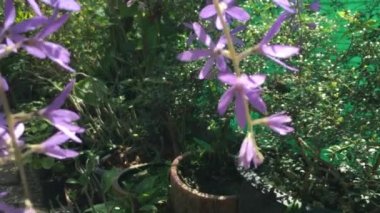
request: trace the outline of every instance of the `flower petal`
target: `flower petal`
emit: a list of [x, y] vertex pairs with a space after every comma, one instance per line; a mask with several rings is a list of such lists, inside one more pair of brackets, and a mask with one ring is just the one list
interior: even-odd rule
[[80, 116], [76, 113], [72, 111], [64, 109], [57, 109], [49, 111], [47, 116], [52, 120], [57, 119], [62, 120], [60, 121], [70, 122], [74, 121], [79, 120]]
[[38, 41], [33, 41], [32, 45], [30, 45], [27, 43], [22, 46], [23, 49], [29, 54], [33, 56], [41, 59], [45, 59], [47, 57], [45, 53], [42, 49], [42, 44]]
[[219, 101], [218, 106], [218, 111], [220, 115], [221, 115], [225, 114], [226, 110], [227, 110], [228, 106], [232, 100], [232, 99], [234, 95], [234, 87], [227, 89], [222, 96]]
[[203, 79], [208, 78], [208, 77], [210, 73], [210, 71], [215, 62], [216, 61], [212, 58], [209, 58], [201, 69], [199, 73], [198, 79]]
[[1, 76], [0, 78], [0, 82], [1, 86], [4, 91], [8, 91], [9, 89], [8, 83], [7, 82], [4, 77]]
[[65, 87], [61, 93], [54, 99], [52, 103], [42, 110], [39, 111], [40, 114], [43, 114], [50, 111], [58, 109], [63, 105], [67, 97], [68, 97], [74, 86], [75, 80], [71, 80]]
[[13, 0], [5, 0], [4, 15], [4, 26], [3, 31], [7, 30], [14, 22], [16, 17], [16, 11], [15, 9]]
[[296, 11], [289, 2], [288, 0], [273, 0], [274, 3], [281, 7], [288, 12], [292, 14], [294, 14]]
[[200, 24], [195, 22], [194, 24], [193, 22], [193, 27], [194, 31], [197, 36], [198, 39], [208, 47], [213, 46], [213, 43], [211, 37], [208, 35]]
[[60, 122], [61, 123], [58, 123], [54, 124], [54, 127], [61, 131], [71, 139], [75, 141], [76, 142], [81, 143], [81, 139], [75, 135], [77, 133], [73, 131], [72, 132], [73, 127], [77, 127], [77, 126], [73, 124]]
[[58, 159], [64, 159], [77, 157], [79, 154], [78, 152], [71, 150], [67, 149], [63, 149], [57, 146], [53, 146], [55, 147], [51, 147], [44, 152], [42, 153], [44, 154], [51, 157]]
[[277, 63], [285, 68], [294, 72], [298, 72], [299, 70], [299, 69], [292, 67], [286, 64], [280, 60], [274, 57], [268, 55], [264, 55], [273, 61]]
[[261, 50], [264, 54], [269, 55], [273, 57], [282, 58], [288, 58], [299, 53], [300, 48], [292, 46], [280, 45], [268, 45], [264, 44], [261, 46]]
[[236, 84], [237, 80], [237, 76], [235, 74], [229, 73], [222, 73], [218, 75], [218, 79], [224, 83], [225, 83], [232, 86]]
[[250, 15], [243, 9], [240, 7], [233, 6], [229, 8], [226, 11], [227, 14], [239, 21], [244, 22], [248, 21], [250, 19]]
[[263, 114], [266, 114], [267, 112], [267, 108], [265, 103], [261, 96], [261, 93], [259, 89], [257, 89], [257, 90], [249, 92], [247, 94], [248, 99], [251, 105], [258, 111]]
[[36, 16], [38, 17], [34, 17], [21, 22], [22, 23], [15, 24], [11, 29], [12, 33], [17, 33], [15, 34], [22, 33], [23, 33], [37, 29], [39, 27], [47, 22], [48, 18], [43, 16]]
[[53, 7], [64, 10], [73, 11], [79, 11], [80, 9], [80, 5], [74, 0], [41, 0], [45, 3]]
[[214, 5], [212, 4], [210, 4], [206, 6], [200, 11], [199, 17], [203, 19], [207, 19], [211, 17], [216, 15], [217, 13]]
[[35, 0], [28, 0], [26, 1], [30, 4], [29, 5], [37, 16], [42, 16], [42, 13], [40, 9], [38, 4], [37, 4]]
[[215, 58], [216, 63], [216, 67], [218, 68], [220, 72], [226, 72], [227, 68], [227, 64], [225, 60], [224, 56], [220, 56], [222, 55], [219, 56]]
[[[218, 30], [222, 30], [223, 29], [223, 25], [219, 16], [216, 18], [215, 25]], [[224, 16], [222, 16], [225, 23], [227, 24], [227, 22], [225, 14], [222, 15]]]
[[183, 52], [177, 55], [177, 59], [181, 61], [185, 61], [185, 62], [197, 60], [203, 58], [204, 58], [211, 55], [211, 54], [210, 50], [206, 49], [197, 49], [195, 50], [191, 50]]
[[235, 100], [235, 115], [239, 125], [242, 129], [244, 129], [246, 125], [246, 115], [244, 105], [243, 94], [239, 94], [241, 93], [237, 94], [236, 93]]
[[50, 137], [48, 139], [41, 143], [42, 149], [45, 150], [49, 148], [49, 147], [56, 146], [60, 145], [66, 142], [70, 139], [67, 135], [62, 132], [59, 132]]
[[286, 13], [284, 12], [280, 14], [280, 15], [276, 20], [269, 30], [268, 30], [266, 34], [260, 42], [260, 44], [265, 44], [269, 43], [269, 42], [279, 31], [283, 22], [287, 19], [289, 15]]
[[20, 138], [23, 133], [25, 129], [25, 125], [23, 123], [19, 123], [15, 126], [15, 130], [14, 131], [16, 132], [14, 132], [17, 139]]
[[294, 131], [294, 128], [291, 127], [286, 125], [286, 123], [290, 123], [291, 121], [291, 117], [285, 114], [285, 112], [281, 112], [270, 116], [267, 118], [266, 119], [266, 124], [274, 131], [280, 134], [281, 135], [285, 135], [289, 133]]
[[69, 18], [69, 14], [65, 14], [60, 17], [56, 19], [51, 21], [42, 29], [40, 33], [38, 33], [36, 37], [39, 39], [43, 39], [57, 31], [68, 19]]
[[265, 82], [266, 76], [265, 74], [256, 74], [248, 76], [248, 79], [255, 85], [254, 87], [256, 88], [260, 86]]
[[68, 66], [68, 64], [70, 61], [70, 53], [67, 49], [62, 46], [61, 45], [50, 42], [46, 42], [45, 40], [42, 45], [42, 49], [48, 58], [59, 65], [66, 70], [70, 72], [75, 72], [75, 70]]

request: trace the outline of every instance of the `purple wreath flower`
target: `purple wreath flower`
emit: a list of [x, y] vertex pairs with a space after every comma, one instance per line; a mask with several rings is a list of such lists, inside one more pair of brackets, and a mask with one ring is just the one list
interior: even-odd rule
[[[70, 54], [68, 50], [62, 46], [58, 44], [43, 40], [58, 30], [67, 20], [69, 16], [68, 14], [63, 15], [56, 19], [56, 14], [49, 19], [43, 16], [35, 17], [24, 21], [14, 25], [15, 17], [15, 8], [12, 0], [6, 0], [5, 5], [5, 21], [0, 33], [1, 37], [5, 39], [8, 46], [14, 46], [15, 43], [20, 43], [22, 48], [26, 50], [27, 53], [36, 57], [42, 59], [48, 58], [58, 64], [65, 69], [72, 72], [75, 71], [67, 65], [70, 61]], [[32, 38], [28, 38], [22, 34], [36, 29], [44, 25], [44, 26], [38, 34]]]
[[279, 64], [285, 68], [295, 72], [299, 71], [297, 70], [299, 69], [289, 66], [280, 60], [281, 59], [285, 59], [297, 54], [299, 54], [299, 49], [298, 47], [283, 45], [269, 45], [270, 40], [278, 33], [280, 29], [283, 22], [287, 19], [289, 13], [283, 12], [278, 18], [268, 31], [259, 44], [259, 53]]
[[8, 83], [7, 82], [5, 78], [1, 76], [0, 77], [0, 84], [2, 88], [4, 91], [8, 91], [9, 89]]
[[[11, 137], [8, 131], [8, 130], [5, 119], [3, 114], [0, 114], [1, 118], [0, 119], [0, 157], [5, 157], [9, 155], [9, 153], [8, 149], [11, 139]], [[14, 129], [15, 130], [16, 142], [18, 146], [22, 146], [25, 144], [24, 143], [20, 138], [22, 135], [25, 129], [25, 127], [23, 123], [17, 123]]]
[[292, 4], [287, 0], [273, 0], [273, 2], [282, 8], [289, 13], [293, 14], [296, 13], [296, 10]]
[[45, 41], [44, 39], [49, 36], [55, 32], [68, 20], [69, 16], [68, 14], [65, 14], [60, 17], [55, 19], [49, 19], [47, 23], [41, 30], [37, 35], [32, 38], [27, 39], [23, 38], [25, 40], [22, 46], [26, 51], [26, 52], [35, 57], [42, 59], [48, 58], [56, 63], [65, 69], [71, 72], [76, 71], [67, 65], [70, 61], [70, 53], [67, 49], [60, 45], [52, 42]]
[[240, 148], [239, 153], [238, 160], [239, 158], [239, 165], [243, 167], [244, 169], [248, 169], [253, 164], [255, 168], [256, 168], [263, 163], [264, 159], [264, 158], [261, 152], [259, 151], [257, 146], [250, 133], [249, 133], [243, 141]]
[[[234, 6], [234, 0], [222, 0], [219, 2], [219, 6], [221, 9], [222, 13], [222, 17], [225, 22], [227, 22], [227, 19], [232, 18], [237, 20], [241, 22], [245, 22], [249, 20], [250, 16], [244, 9], [240, 7]], [[200, 11], [200, 18], [204, 19], [208, 19], [213, 17], [216, 16], [215, 25], [217, 29], [222, 30], [223, 28], [222, 23], [220, 17], [217, 16], [217, 12], [215, 6], [212, 4], [210, 4], [206, 6]]]
[[43, 16], [39, 17], [34, 17], [15, 24], [16, 12], [13, 1], [11, 0], [6, 0], [5, 2], [4, 17], [5, 21], [0, 33], [2, 38], [6, 38], [7, 43], [14, 39], [18, 40], [22, 40], [23, 37], [19, 34], [24, 33], [25, 33], [36, 29], [45, 24], [48, 19], [47, 18]]
[[294, 131], [294, 128], [291, 127], [286, 125], [286, 123], [290, 123], [292, 120], [290, 116], [286, 115], [286, 113], [285, 112], [281, 112], [270, 116], [265, 119], [266, 120], [266, 124], [274, 131], [280, 134], [281, 135], [285, 135], [289, 133]]
[[[70, 11], [79, 11], [80, 9], [80, 5], [74, 0], [40, 0], [43, 2], [46, 4], [47, 4], [55, 9], [58, 9]], [[42, 13], [39, 6], [36, 2], [35, 0], [27, 0], [27, 1], [29, 5], [37, 16], [42, 16]]]
[[78, 114], [72, 111], [64, 109], [60, 109], [64, 103], [65, 99], [66, 99], [73, 88], [75, 81], [71, 80], [66, 86], [62, 92], [55, 98], [51, 104], [44, 108], [38, 111], [38, 114], [48, 120], [52, 125], [65, 134], [71, 139], [77, 142], [82, 142], [75, 134], [84, 132], [84, 129], [79, 127], [75, 124], [73, 122], [78, 120], [80, 117]]
[[218, 69], [222, 72], [226, 72], [228, 70], [226, 61], [224, 57], [220, 52], [225, 48], [226, 42], [223, 36], [222, 36], [215, 45], [211, 38], [205, 31], [199, 23], [193, 23], [192, 27], [199, 41], [200, 41], [208, 47], [207, 49], [200, 49], [190, 50], [180, 53], [177, 57], [178, 60], [184, 61], [189, 62], [187, 61], [192, 61], [204, 58], [208, 58], [205, 64], [201, 69], [199, 75], [199, 79], [204, 79], [208, 77], [213, 66], [215, 64]]
[[264, 83], [266, 76], [261, 74], [252, 75], [248, 76], [244, 74], [240, 75], [239, 77], [233, 74], [228, 73], [218, 75], [219, 80], [231, 86], [231, 87], [227, 89], [220, 99], [218, 105], [218, 111], [220, 115], [223, 115], [226, 111], [230, 102], [235, 98], [235, 112], [238, 123], [241, 128], [244, 128], [246, 124], [246, 118], [244, 106], [244, 100], [247, 99], [253, 107], [257, 110], [262, 113], [266, 113], [266, 106], [261, 96], [261, 90], [259, 87]]
[[79, 155], [79, 153], [73, 150], [60, 148], [62, 147], [59, 146], [67, 142], [70, 138], [65, 133], [61, 132], [58, 132], [40, 144], [37, 145], [33, 147], [33, 150], [38, 153], [44, 154], [50, 157], [58, 159], [62, 159], [73, 158]]

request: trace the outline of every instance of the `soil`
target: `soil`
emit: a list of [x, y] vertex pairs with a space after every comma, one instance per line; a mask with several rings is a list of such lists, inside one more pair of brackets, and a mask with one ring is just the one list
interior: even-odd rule
[[216, 156], [212, 154], [205, 154], [199, 159], [195, 159], [195, 157], [191, 155], [183, 160], [179, 166], [179, 170], [178, 173], [183, 182], [192, 188], [196, 189], [201, 192], [217, 195], [237, 195], [239, 192], [241, 184], [243, 180], [241, 176], [236, 169], [235, 160], [230, 156], [220, 157], [222, 156]]

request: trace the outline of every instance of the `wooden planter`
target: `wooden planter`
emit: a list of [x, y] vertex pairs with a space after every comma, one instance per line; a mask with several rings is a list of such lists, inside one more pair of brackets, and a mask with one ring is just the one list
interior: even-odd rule
[[236, 195], [224, 196], [215, 195], [206, 193], [203, 193], [191, 188], [182, 181], [178, 174], [178, 166], [183, 158], [187, 157], [190, 154], [185, 154], [177, 157], [172, 163], [170, 170], [170, 179], [169, 200], [169, 204], [172, 212], [177, 213], [238, 213], [238, 199]]

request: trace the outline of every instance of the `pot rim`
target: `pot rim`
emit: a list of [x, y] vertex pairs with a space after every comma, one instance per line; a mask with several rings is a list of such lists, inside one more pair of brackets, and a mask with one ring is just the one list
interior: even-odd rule
[[169, 165], [164, 162], [152, 162], [148, 163], [142, 163], [133, 165], [118, 172], [116, 176], [113, 178], [112, 185], [113, 189], [118, 193], [125, 196], [129, 196], [131, 195], [128, 191], [124, 190], [119, 181], [122, 175], [127, 172], [137, 169], [140, 169], [145, 167], [154, 166], [158, 166]]
[[201, 192], [188, 186], [189, 185], [185, 184], [179, 176], [178, 171], [178, 166], [183, 159], [187, 157], [192, 154], [190, 152], [186, 152], [186, 153], [180, 155], [175, 158], [172, 163], [170, 169], [170, 177], [173, 181], [176, 184], [183, 189], [189, 193], [206, 199], [217, 200], [222, 200], [237, 199], [238, 195], [218, 195]]

